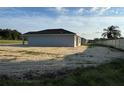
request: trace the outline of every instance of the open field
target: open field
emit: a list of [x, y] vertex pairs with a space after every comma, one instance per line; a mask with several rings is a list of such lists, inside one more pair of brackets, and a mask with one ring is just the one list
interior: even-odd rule
[[0, 45], [3, 44], [22, 44], [22, 40], [0, 40]]
[[124, 52], [119, 51], [111, 48], [102, 47], [98, 46], [88, 47], [89, 46], [74, 47], [76, 48], [70, 47], [37, 47], [19, 46], [15, 46], [1, 45], [0, 48], [0, 74], [11, 76], [11, 75], [15, 75], [15, 77], [21, 77], [23, 78], [24, 73], [31, 71], [38, 71], [38, 73], [42, 74], [49, 73], [53, 73], [57, 71], [62, 71], [76, 69], [74, 68], [85, 66], [83, 67], [92, 66], [96, 66], [101, 64], [110, 62], [113, 59], [119, 58], [123, 58], [124, 54]]

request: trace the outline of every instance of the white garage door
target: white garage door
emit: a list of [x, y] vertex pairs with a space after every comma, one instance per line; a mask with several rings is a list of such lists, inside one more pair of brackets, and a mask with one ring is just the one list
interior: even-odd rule
[[35, 45], [46, 46], [50, 47], [51, 46], [58, 46], [67, 47], [65, 46], [69, 47], [73, 47], [74, 45], [74, 36], [72, 35], [41, 35], [39, 36], [30, 36], [28, 39], [28, 44], [31, 45]]

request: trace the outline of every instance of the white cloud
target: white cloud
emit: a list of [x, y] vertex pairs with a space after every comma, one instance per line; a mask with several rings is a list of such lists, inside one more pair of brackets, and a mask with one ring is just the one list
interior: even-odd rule
[[83, 8], [81, 8], [77, 10], [76, 13], [78, 15], [83, 15], [85, 9]]
[[106, 11], [110, 9], [110, 7], [105, 7], [107, 8], [101, 8], [98, 14], [99, 15], [101, 15]]
[[69, 11], [65, 8], [63, 7], [57, 7], [55, 8], [56, 12], [57, 12], [61, 14], [65, 14]]
[[[88, 38], [86, 39], [91, 39], [99, 37], [101, 37], [101, 33], [103, 32], [103, 28], [105, 28], [111, 25], [118, 25], [122, 31], [123, 37], [124, 35], [124, 17], [91, 17], [75, 16], [69, 16], [61, 15], [61, 16], [54, 18], [42, 16], [38, 16], [26, 17], [25, 16], [21, 17], [14, 17], [8, 18], [10, 17], [4, 18], [0, 18], [0, 22], [1, 28], [9, 28], [16, 29], [23, 33], [29, 31], [41, 30], [51, 28], [63, 28], [77, 33], [83, 37]], [[100, 33], [95, 33], [98, 32]]]
[[64, 8], [62, 7], [57, 7], [55, 8], [57, 11], [61, 11], [59, 12], [63, 11]]
[[94, 7], [90, 9], [90, 12], [93, 13], [93, 12], [97, 14], [95, 15], [103, 15], [104, 13], [105, 12], [111, 8], [109, 7]]
[[117, 11], [115, 11], [115, 14], [119, 14], [119, 12]]
[[90, 9], [90, 12], [96, 12], [97, 9], [98, 11], [99, 7], [94, 7]]

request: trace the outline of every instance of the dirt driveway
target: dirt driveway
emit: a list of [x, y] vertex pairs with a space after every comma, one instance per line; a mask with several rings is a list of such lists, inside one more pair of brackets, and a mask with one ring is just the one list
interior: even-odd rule
[[74, 48], [72, 47], [26, 47], [20, 46], [22, 47], [12, 46], [0, 46], [0, 73], [3, 74], [13, 75], [12, 74], [20, 75], [28, 71], [33, 70], [40, 70], [42, 74], [43, 73], [49, 72], [53, 72], [57, 70], [73, 69], [79, 67], [84, 66], [99, 65], [99, 64], [108, 62], [113, 59], [119, 58], [123, 58], [124, 56], [124, 52], [119, 51], [111, 48], [95, 46], [93, 47], [83, 46]]

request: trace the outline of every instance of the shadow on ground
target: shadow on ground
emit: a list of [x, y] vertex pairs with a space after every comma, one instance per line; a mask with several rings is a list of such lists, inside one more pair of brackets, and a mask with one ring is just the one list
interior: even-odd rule
[[[69, 71], [75, 70], [73, 69], [81, 68], [89, 66], [93, 66], [93, 67], [101, 64], [110, 62], [111, 59], [120, 58], [122, 58], [124, 54], [123, 52], [118, 51], [114, 49], [109, 49], [104, 47], [89, 46], [85, 51], [74, 54], [64, 56], [63, 58], [57, 58], [53, 59], [45, 60], [34, 61], [30, 60], [19, 62], [13, 62], [17, 59], [16, 58], [6, 59], [1, 59], [0, 66], [0, 80], [32, 80], [43, 79], [47, 77], [52, 78], [61, 76], [60, 77], [60, 78], [66, 76], [64, 75], [71, 72]], [[10, 46], [24, 47], [25, 46], [11, 45]], [[27, 47], [26, 45], [25, 47]]]

